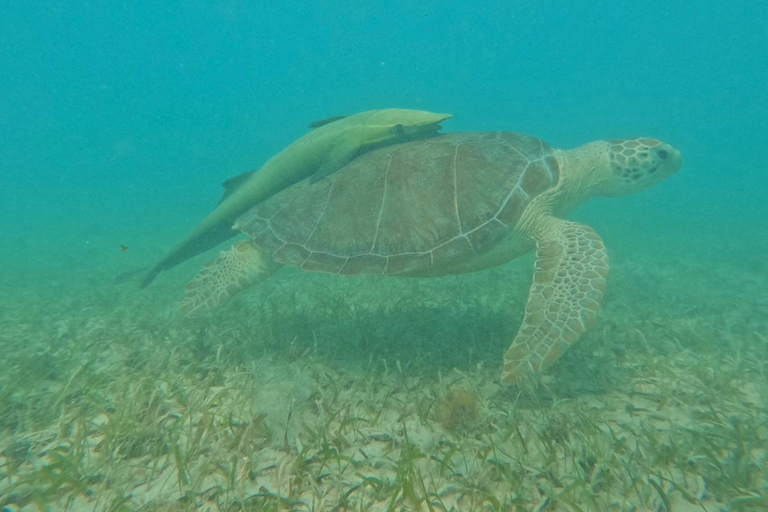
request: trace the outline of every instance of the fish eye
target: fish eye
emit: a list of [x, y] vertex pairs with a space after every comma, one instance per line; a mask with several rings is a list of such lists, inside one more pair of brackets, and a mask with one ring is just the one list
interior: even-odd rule
[[661, 159], [664, 160], [668, 158], [669, 156], [669, 152], [666, 150], [662, 149], [657, 152], [657, 156]]
[[405, 130], [404, 126], [401, 124], [397, 124], [394, 126], [394, 130], [395, 134], [403, 134]]

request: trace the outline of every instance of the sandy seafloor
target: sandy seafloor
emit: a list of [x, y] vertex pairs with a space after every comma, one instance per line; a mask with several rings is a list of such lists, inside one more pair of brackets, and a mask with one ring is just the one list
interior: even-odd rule
[[164, 275], [148, 291], [110, 283], [115, 273], [150, 262], [174, 240], [161, 240], [142, 253], [117, 251], [118, 240], [93, 240], [102, 252], [88, 260], [65, 245], [30, 247], [0, 279], [0, 504], [4, 510], [97, 511], [251, 511], [274, 510], [323, 511], [693, 511], [768, 510], [768, 318], [766, 240], [740, 231], [701, 228], [697, 231], [682, 229], [642, 240], [603, 230], [612, 258], [612, 273], [604, 307], [595, 327], [545, 375], [518, 388], [498, 385], [500, 359], [519, 325], [532, 269], [531, 255], [490, 272], [439, 279], [343, 278], [287, 270], [207, 320], [185, 321], [174, 310], [188, 280], [206, 256]]

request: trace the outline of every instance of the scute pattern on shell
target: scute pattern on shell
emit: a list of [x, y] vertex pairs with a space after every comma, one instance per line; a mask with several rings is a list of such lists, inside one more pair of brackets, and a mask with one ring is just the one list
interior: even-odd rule
[[514, 228], [532, 198], [557, 184], [560, 170], [549, 146], [539, 139], [513, 133], [456, 133], [382, 148], [360, 156], [342, 169], [317, 183], [300, 182], [250, 210], [238, 219], [236, 226], [253, 239], [256, 245], [279, 262], [307, 270], [346, 274], [375, 274], [396, 275], [448, 264], [488, 250]]

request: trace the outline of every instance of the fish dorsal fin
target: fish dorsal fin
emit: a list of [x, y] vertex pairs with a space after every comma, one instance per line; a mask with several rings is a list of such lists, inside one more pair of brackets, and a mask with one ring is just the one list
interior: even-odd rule
[[225, 200], [241, 186], [252, 176], [255, 171], [249, 171], [230, 178], [223, 182], [224, 192], [222, 197], [219, 202], [220, 204]]
[[336, 116], [330, 117], [310, 123], [308, 126], [309, 128], [314, 129], [318, 128], [339, 120], [346, 118], [348, 116], [342, 115], [344, 116]]

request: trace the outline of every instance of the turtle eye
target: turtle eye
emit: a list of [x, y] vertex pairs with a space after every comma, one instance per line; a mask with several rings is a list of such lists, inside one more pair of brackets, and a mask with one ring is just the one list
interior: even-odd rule
[[403, 125], [401, 124], [396, 124], [393, 128], [395, 134], [400, 135], [402, 135], [405, 131], [405, 129]]
[[658, 155], [659, 159], [664, 160], [668, 158], [669, 156], [669, 152], [666, 150], [662, 149], [657, 152], [657, 157]]

